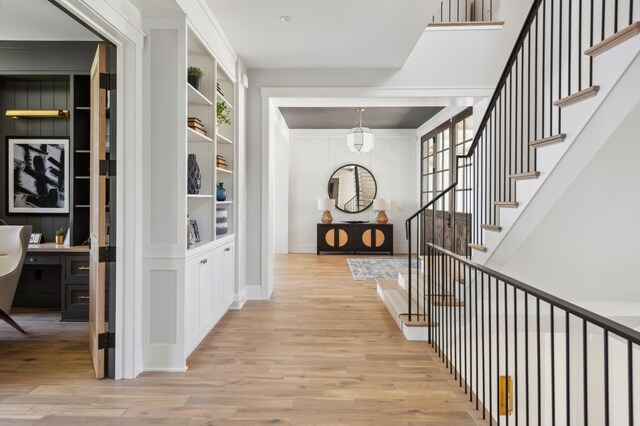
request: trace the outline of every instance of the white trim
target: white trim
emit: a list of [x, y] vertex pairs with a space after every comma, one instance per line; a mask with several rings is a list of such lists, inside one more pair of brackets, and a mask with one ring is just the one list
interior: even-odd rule
[[260, 285], [245, 285], [247, 300], [265, 300], [262, 295], [262, 286]]
[[135, 8], [128, 2], [123, 1], [118, 3], [123, 10], [117, 10], [110, 2], [91, 0], [60, 0], [56, 2], [117, 46], [117, 134], [117, 157], [119, 172], [117, 183], [117, 224], [116, 239], [118, 243], [116, 277], [116, 342], [115, 379], [134, 378], [143, 371], [141, 337], [142, 317], [142, 276], [141, 253], [142, 235], [135, 229], [142, 230], [142, 197], [137, 196], [142, 190], [142, 143], [125, 143], [125, 141], [142, 141], [141, 117], [142, 113], [142, 52], [145, 34], [141, 29], [141, 17]]
[[233, 303], [232, 304], [229, 309], [232, 310], [239, 310], [244, 306], [248, 299], [247, 294], [247, 287], [245, 286], [241, 288], [239, 292], [235, 294]]
[[436, 25], [432, 26], [428, 24], [424, 32], [452, 31], [485, 31], [483, 30], [492, 31], [499, 30], [503, 29], [504, 23], [496, 23], [491, 25], [452, 25], [442, 26]]

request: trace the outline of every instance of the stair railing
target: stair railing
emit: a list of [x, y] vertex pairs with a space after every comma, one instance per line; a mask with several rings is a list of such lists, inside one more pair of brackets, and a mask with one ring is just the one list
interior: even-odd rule
[[[556, 422], [572, 424], [633, 424], [635, 402], [634, 363], [640, 360], [638, 352], [639, 336], [635, 331], [470, 261], [470, 252], [458, 253], [445, 249], [457, 247], [461, 240], [475, 250], [486, 251], [483, 229], [499, 229], [499, 208], [517, 207], [515, 180], [538, 177], [536, 150], [548, 144], [562, 142], [566, 136], [562, 131], [562, 108], [575, 98], [595, 95], [598, 89], [593, 80], [593, 59], [586, 50], [634, 22], [634, 0], [535, 0], [527, 16], [469, 149], [455, 158], [452, 182], [405, 222], [408, 244], [407, 314], [408, 324], [429, 326], [428, 339], [469, 395], [492, 421], [508, 423], [513, 413], [517, 424], [548, 424]], [[510, 415], [501, 415], [501, 404], [505, 407], [516, 403]], [[466, 223], [458, 223], [456, 212], [467, 213]], [[536, 326], [534, 340], [528, 341], [532, 319]], [[498, 393], [511, 382], [514, 392]], [[466, 360], [475, 353], [475, 368]], [[558, 333], [562, 333], [563, 347], [556, 342]], [[416, 274], [410, 273], [415, 256]], [[565, 362], [557, 363], [558, 356], [565, 356]], [[512, 396], [499, 401], [498, 395]]]
[[475, 22], [482, 22], [493, 21], [494, 15], [493, 0], [442, 0], [437, 11], [432, 17], [431, 23], [452, 23]]

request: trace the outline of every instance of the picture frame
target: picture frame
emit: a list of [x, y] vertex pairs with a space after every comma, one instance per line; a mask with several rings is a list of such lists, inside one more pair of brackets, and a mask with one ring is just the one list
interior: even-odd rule
[[32, 233], [30, 237], [29, 244], [40, 244], [42, 239], [42, 233]]
[[55, 137], [38, 138], [28, 137], [7, 137], [7, 212], [15, 214], [68, 214], [70, 209], [69, 156], [70, 141], [68, 137], [61, 138]]

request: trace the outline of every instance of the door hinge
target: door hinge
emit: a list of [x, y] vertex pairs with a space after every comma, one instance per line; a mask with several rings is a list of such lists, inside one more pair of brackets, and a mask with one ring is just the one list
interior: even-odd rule
[[99, 77], [100, 81], [100, 89], [109, 90], [115, 90], [116, 88], [116, 74], [102, 73], [101, 72]]
[[104, 333], [98, 334], [98, 349], [110, 349], [115, 348], [115, 333], [108, 332]]
[[114, 160], [99, 160], [99, 175], [102, 176], [116, 176], [116, 161]]
[[115, 262], [116, 258], [116, 247], [114, 246], [103, 246], [105, 247], [100, 247], [98, 250], [98, 259], [99, 263], [106, 263]]

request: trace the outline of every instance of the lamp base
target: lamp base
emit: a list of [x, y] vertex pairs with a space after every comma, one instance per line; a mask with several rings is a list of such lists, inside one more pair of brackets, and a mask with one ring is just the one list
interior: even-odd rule
[[380, 210], [382, 211], [379, 211], [376, 218], [376, 222], [379, 224], [386, 224], [388, 221], [389, 220], [385, 212], [386, 211]]
[[325, 210], [321, 218], [321, 222], [324, 224], [330, 224], [333, 222], [333, 218], [330, 211], [329, 210]]

